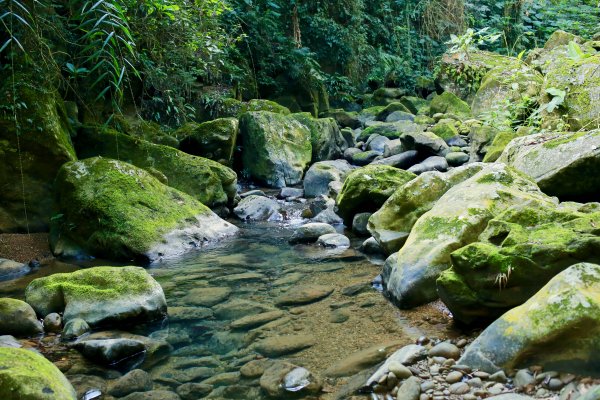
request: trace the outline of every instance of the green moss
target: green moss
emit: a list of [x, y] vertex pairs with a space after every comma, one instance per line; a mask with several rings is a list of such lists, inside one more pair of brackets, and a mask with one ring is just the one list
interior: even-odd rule
[[378, 113], [376, 115], [376, 119], [381, 121], [385, 121], [388, 116], [394, 112], [399, 111], [405, 112], [411, 114], [413, 114], [411, 112], [403, 103], [399, 102], [392, 102], [384, 108]]
[[508, 173], [505, 171], [500, 171], [498, 172], [491, 172], [481, 177], [477, 180], [477, 183], [485, 184], [490, 183], [490, 184], [499, 183], [507, 186], [513, 184], [514, 180], [512, 173]]
[[439, 238], [441, 234], [451, 236], [455, 235], [458, 236], [463, 227], [468, 223], [460, 218], [435, 217], [431, 217], [424, 220], [426, 222], [419, 225], [419, 238], [430, 240]]
[[506, 147], [510, 142], [513, 139], [522, 135], [518, 134], [511, 130], [506, 130], [498, 133], [494, 138], [491, 145], [489, 146], [486, 154], [483, 159], [483, 162], [496, 162]]
[[339, 158], [342, 154], [342, 147], [345, 148], [347, 146], [335, 120], [332, 118], [314, 118], [309, 112], [291, 114], [291, 116], [310, 130], [312, 151], [312, 163]]
[[[569, 133], [565, 133], [561, 135], [561, 137], [548, 141], [544, 142], [543, 145], [545, 148], [552, 149], [556, 148], [560, 146], [577, 140], [590, 134], [588, 131], [579, 131], [581, 132]], [[594, 136], [600, 135], [600, 131], [591, 134]]]
[[462, 118], [467, 118], [471, 116], [471, 110], [467, 103], [463, 101], [451, 92], [445, 92], [440, 95], [435, 96], [432, 100], [430, 106], [430, 115], [434, 115], [438, 113], [447, 114], [452, 114]]
[[363, 130], [360, 134], [357, 139], [359, 141], [366, 141], [372, 135], [379, 135], [384, 136], [390, 139], [395, 139], [399, 137], [401, 133], [399, 128], [396, 123], [382, 123], [375, 125], [371, 126]]
[[56, 366], [42, 356], [29, 350], [10, 348], [0, 348], [0, 398], [5, 399], [34, 400], [76, 400], [76, 393], [72, 386]]
[[451, 122], [442, 120], [435, 125], [430, 130], [439, 137], [445, 140], [448, 140], [459, 135], [459, 133], [456, 127], [454, 122]]
[[221, 118], [200, 124], [192, 123], [187, 123], [175, 132], [176, 135], [181, 141], [179, 148], [187, 153], [207, 158], [225, 165], [231, 166], [232, 162], [239, 130], [239, 121], [235, 118]]

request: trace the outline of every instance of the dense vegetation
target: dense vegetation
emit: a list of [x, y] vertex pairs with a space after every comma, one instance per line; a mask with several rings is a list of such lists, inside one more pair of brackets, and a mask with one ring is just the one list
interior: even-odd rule
[[555, 29], [564, 28], [575, 34], [590, 38], [598, 29], [599, 10], [594, 1], [546, 0], [467, 1], [459, 0], [318, 0], [102, 0], [98, 1], [2, 0], [1, 56], [2, 70], [10, 70], [25, 58], [42, 73], [56, 79], [65, 97], [90, 110], [102, 109], [105, 119], [125, 109], [165, 125], [175, 126], [199, 116], [199, 110], [213, 107], [224, 97], [277, 99], [289, 107], [289, 93], [301, 95], [308, 91], [326, 91], [334, 105], [347, 105], [359, 99], [361, 94], [381, 86], [403, 87], [412, 90], [429, 84], [437, 57], [445, 51], [451, 35], [462, 35], [468, 27], [499, 34], [498, 40], [482, 45], [493, 51], [514, 55], [542, 44]]

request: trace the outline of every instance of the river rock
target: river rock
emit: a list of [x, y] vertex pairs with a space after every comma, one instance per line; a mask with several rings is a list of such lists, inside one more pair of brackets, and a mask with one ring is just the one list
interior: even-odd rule
[[369, 219], [368, 228], [371, 233], [380, 244], [387, 254], [391, 254], [399, 250], [403, 245], [417, 220], [434, 206], [439, 199], [452, 187], [468, 179], [484, 168], [484, 164], [477, 163], [454, 169], [446, 173], [434, 172], [428, 172], [420, 175], [397, 189], [393, 194], [373, 216]]
[[32, 270], [29, 265], [6, 259], [0, 257], [0, 282], [15, 279], [26, 274]]
[[371, 217], [372, 213], [359, 213], [354, 216], [352, 223], [352, 231], [356, 234], [362, 236], [368, 236], [369, 232], [367, 228], [369, 218]]
[[90, 331], [91, 329], [87, 322], [80, 318], [74, 318], [65, 323], [62, 333], [62, 340], [70, 340], [75, 339]]
[[401, 153], [377, 160], [372, 163], [374, 165], [386, 165], [402, 169], [407, 169], [418, 163], [420, 159], [417, 150], [409, 150]]
[[19, 341], [14, 337], [10, 335], [0, 335], [0, 347], [15, 348], [19, 348], [23, 347]]
[[385, 145], [390, 141], [390, 139], [384, 136], [378, 135], [372, 135], [368, 140], [366, 143], [366, 148], [369, 150], [375, 151], [379, 153], [379, 155], [383, 155], [384, 149], [385, 149]]
[[63, 317], [66, 322], [75, 318], [81, 318], [92, 326], [106, 323], [140, 321], [149, 321], [162, 318], [167, 314], [166, 302], [162, 287], [141, 267], [95, 267], [68, 273], [61, 273], [33, 280], [27, 287], [25, 291], [26, 300], [39, 315], [47, 315], [52, 312], [64, 312]]
[[274, 308], [267, 303], [237, 298], [228, 300], [227, 302], [218, 304], [213, 307], [214, 315], [217, 319], [224, 320], [235, 320], [247, 316], [263, 313], [270, 311], [274, 311]]
[[351, 161], [352, 164], [358, 166], [365, 166], [371, 163], [376, 159], [381, 156], [380, 152], [373, 150], [369, 150], [360, 152], [353, 154]]
[[486, 319], [495, 319], [508, 310], [525, 302], [554, 276], [579, 260], [595, 260], [600, 248], [600, 237], [595, 226], [600, 224], [600, 210], [589, 206], [594, 204], [578, 205], [574, 203], [564, 203], [559, 206], [546, 203], [533, 202], [512, 206], [492, 220], [476, 242], [453, 252], [451, 256], [453, 267], [442, 274], [437, 282], [439, 295], [458, 321], [468, 324]]
[[228, 205], [232, 203], [237, 192], [237, 176], [233, 170], [217, 162], [204, 158], [191, 155], [168, 146], [158, 145], [102, 127], [88, 126], [78, 131], [75, 143], [78, 154], [81, 159], [94, 157], [98, 156], [122, 161], [146, 170], [160, 179], [165, 184], [189, 195], [205, 205], [212, 208]]
[[370, 237], [369, 239], [365, 240], [362, 244], [360, 248], [360, 250], [366, 254], [373, 254], [371, 255], [380, 254], [384, 254], [384, 251], [382, 247], [379, 243], [374, 237]]
[[14, 335], [20, 337], [27, 336], [31, 336], [43, 333], [43, 326], [37, 318], [36, 313], [30, 305], [23, 301], [10, 298], [0, 298], [0, 332], [3, 334]]
[[506, 370], [533, 365], [543, 365], [546, 370], [567, 370], [576, 374], [592, 374], [598, 370], [598, 362], [595, 356], [600, 346], [599, 336], [600, 328], [600, 306], [597, 294], [600, 289], [600, 265], [581, 263], [570, 267], [553, 278], [543, 288], [524, 304], [509, 311], [483, 331], [479, 337], [467, 348], [459, 363], [488, 372], [495, 372], [501, 369]]
[[284, 316], [283, 312], [278, 310], [243, 317], [232, 322], [230, 325], [232, 329], [250, 329], [267, 323], [280, 318]]
[[304, 190], [299, 188], [283, 187], [280, 191], [278, 195], [278, 198], [283, 199], [292, 199], [304, 197]]
[[306, 334], [300, 334], [298, 335], [289, 335], [273, 336], [259, 341], [254, 347], [257, 352], [267, 357], [277, 357], [298, 352], [312, 346], [317, 342], [313, 336]]
[[341, 234], [335, 233], [326, 234], [319, 237], [316, 244], [327, 248], [350, 248], [350, 242], [349, 238]]
[[345, 181], [341, 192], [337, 198], [337, 202], [339, 215], [343, 218], [346, 225], [350, 226], [354, 215], [360, 212], [374, 212], [393, 194], [395, 190], [409, 181], [415, 178], [414, 174], [400, 169], [383, 165], [372, 165], [355, 170], [349, 174]]
[[435, 204], [433, 208], [419, 218], [413, 227], [402, 249], [387, 259], [383, 271], [383, 277], [386, 289], [395, 303], [402, 307], [411, 307], [435, 300], [438, 296], [435, 283], [440, 274], [451, 266], [450, 254], [455, 250], [470, 243], [475, 242], [490, 220], [510, 206], [534, 200], [544, 203], [553, 204], [553, 200], [541, 193], [535, 183], [503, 164], [490, 164], [468, 179], [448, 190]]
[[325, 161], [314, 163], [306, 173], [303, 184], [306, 197], [317, 197], [321, 195], [330, 196], [330, 184], [333, 182], [338, 182], [343, 183], [347, 175], [352, 171], [353, 167], [345, 160], [335, 160], [331, 161]]
[[152, 390], [153, 384], [151, 377], [147, 372], [139, 369], [135, 369], [124, 375], [110, 384], [107, 391], [111, 395], [117, 397], [123, 397], [134, 392], [143, 392]]
[[71, 384], [55, 365], [42, 356], [32, 351], [14, 348], [0, 348], [0, 398], [5, 399], [63, 400], [77, 400], [76, 393]]
[[422, 346], [413, 344], [405, 346], [391, 354], [385, 361], [366, 382], [366, 386], [371, 386], [379, 382], [381, 378], [391, 372], [399, 379], [405, 379], [412, 376], [412, 372], [405, 365], [411, 365], [427, 357], [427, 349]]
[[295, 286], [293, 287], [283, 294], [277, 297], [274, 302], [278, 306], [287, 306], [314, 303], [330, 295], [335, 290], [328, 286], [318, 285], [306, 285], [304, 286]]
[[445, 157], [437, 156], [429, 157], [420, 163], [414, 165], [407, 170], [413, 173], [419, 175], [425, 172], [433, 171], [437, 171], [444, 172], [448, 170], [449, 166], [447, 161]]
[[177, 387], [177, 393], [181, 398], [183, 400], [194, 400], [204, 397], [212, 392], [213, 388], [211, 385], [204, 384], [200, 383], [186, 383]]
[[419, 378], [415, 377], [410, 377], [404, 381], [399, 387], [397, 395], [397, 399], [408, 400], [418, 400], [421, 392], [421, 387]]
[[[229, 287], [207, 287], [205, 288], [195, 288], [190, 290], [183, 300], [185, 304], [191, 304], [202, 307], [210, 307], [220, 303], [227, 299], [230, 295], [232, 291]], [[201, 312], [203, 316], [205, 312]]]
[[312, 150], [312, 156], [311, 161], [312, 163], [340, 158], [348, 146], [336, 122], [333, 118], [314, 118], [308, 113], [297, 113], [290, 116], [307, 127], [310, 131], [310, 138]]
[[113, 259], [135, 260], [147, 262], [166, 256], [178, 255], [202, 245], [206, 242], [219, 240], [237, 233], [238, 229], [233, 225], [221, 219], [208, 208], [187, 194], [162, 184], [148, 172], [123, 162], [101, 158], [90, 158], [82, 161], [66, 163], [61, 169], [56, 179], [56, 202], [62, 216], [53, 223], [51, 235], [51, 245], [55, 255], [76, 256], [81, 252], [69, 253], [68, 249], [75, 245], [92, 255]]
[[318, 213], [312, 220], [313, 222], [324, 223], [330, 225], [343, 225], [343, 219], [335, 213], [334, 209], [335, 205], [328, 205], [326, 209]]
[[306, 243], [313, 243], [317, 241], [320, 236], [327, 234], [332, 234], [337, 232], [334, 227], [328, 224], [315, 222], [316, 223], [309, 223], [298, 228], [294, 232], [289, 240], [289, 244]]
[[135, 392], [121, 398], [123, 400], [181, 400], [178, 394], [170, 391], [164, 390], [153, 390], [145, 392]]
[[62, 317], [57, 313], [50, 313], [45, 317], [43, 321], [44, 331], [48, 333], [51, 332], [56, 333], [61, 331], [62, 329]]
[[453, 167], [457, 167], [462, 165], [468, 162], [469, 160], [469, 155], [463, 152], [458, 151], [460, 152], [451, 152], [445, 155], [448, 165], [449, 165]]
[[74, 348], [81, 352], [85, 357], [96, 363], [107, 365], [111, 365], [116, 364], [125, 359], [137, 355], [141, 355], [145, 348], [143, 343], [135, 340], [127, 339], [107, 339], [103, 340], [85, 340], [79, 341], [74, 344]]
[[277, 201], [267, 197], [254, 195], [250, 195], [242, 199], [234, 209], [233, 211], [236, 216], [242, 220], [247, 221], [256, 221], [279, 220], [282, 218], [280, 212], [280, 206]]
[[506, 163], [532, 177], [538, 184], [541, 190], [550, 195], [557, 196], [562, 199], [593, 198], [599, 200], [597, 188], [600, 184], [600, 176], [588, 172], [600, 168], [600, 130], [594, 130], [572, 133], [543, 133], [517, 138], [510, 142], [500, 157], [498, 161]]
[[431, 357], [444, 357], [444, 358], [457, 360], [460, 356], [460, 349], [455, 345], [449, 342], [441, 342], [430, 349], [428, 355]]
[[231, 165], [233, 161], [233, 157], [239, 131], [239, 121], [235, 118], [221, 118], [199, 124], [192, 122], [186, 123], [175, 132], [174, 136], [180, 139], [179, 149], [190, 154], [207, 158], [218, 162], [225, 165]]
[[431, 132], [419, 132], [417, 133], [403, 134], [400, 138], [403, 148], [407, 150], [416, 150], [421, 154], [427, 156], [436, 156], [438, 155], [443, 156], [445, 152], [447, 152], [449, 148], [445, 141], [433, 133]]
[[312, 157], [311, 134], [308, 128], [293, 118], [285, 115], [268, 112], [250, 112], [243, 115], [240, 119], [240, 127], [243, 140], [243, 150], [242, 157], [244, 166], [252, 178], [271, 187], [282, 187], [295, 185], [301, 182], [304, 171], [310, 162]]
[[260, 387], [270, 396], [276, 398], [290, 398], [293, 396], [298, 396], [302, 397], [307, 395], [316, 394], [320, 392], [322, 385], [321, 380], [306, 369], [284, 361], [276, 361], [273, 365], [266, 369], [260, 380]]
[[468, 104], [453, 93], [445, 90], [442, 94], [434, 96], [430, 104], [430, 115], [434, 115], [439, 113], [444, 114], [450, 114], [458, 116], [462, 118], [467, 118], [471, 116], [471, 110]]
[[383, 361], [393, 352], [402, 346], [402, 342], [388, 342], [366, 348], [351, 354], [332, 365], [322, 374], [325, 376], [334, 378], [337, 377], [344, 377], [353, 375], [368, 368], [375, 366]]

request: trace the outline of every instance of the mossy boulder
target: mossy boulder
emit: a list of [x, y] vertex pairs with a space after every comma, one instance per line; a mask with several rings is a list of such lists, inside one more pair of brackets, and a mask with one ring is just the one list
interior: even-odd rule
[[242, 156], [244, 168], [252, 179], [272, 187], [282, 187], [295, 185], [301, 182], [305, 170], [308, 166], [312, 157], [311, 132], [307, 127], [292, 117], [270, 112], [251, 112], [243, 115], [240, 120], [240, 125], [243, 142], [243, 151]]
[[430, 115], [432, 116], [439, 113], [444, 114], [451, 114], [465, 119], [470, 117], [472, 113], [469, 105], [454, 94], [450, 92], [446, 92], [435, 96], [432, 100], [430, 106]]
[[333, 118], [338, 124], [341, 128], [345, 128], [356, 129], [361, 127], [361, 122], [356, 112], [352, 112], [346, 111], [342, 109], [334, 109], [324, 113], [320, 116], [327, 118]]
[[5, 399], [34, 400], [77, 400], [76, 392], [71, 384], [57, 367], [41, 355], [29, 350], [14, 348], [0, 348], [0, 398]]
[[491, 69], [484, 77], [472, 103], [472, 113], [477, 118], [483, 118], [493, 126], [504, 126], [509, 127], [513, 121], [521, 121], [528, 117], [528, 107], [538, 96], [543, 83], [543, 76], [531, 67], [519, 61], [510, 66], [499, 66]]
[[368, 229], [388, 255], [400, 250], [417, 220], [434, 206], [437, 201], [452, 187], [469, 178], [484, 168], [483, 164], [477, 163], [454, 169], [446, 173], [437, 172], [430, 172], [424, 173], [400, 187], [393, 193], [378, 211], [373, 214], [369, 220]]
[[543, 127], [554, 128], [561, 124], [560, 120], [566, 122], [572, 130], [588, 130], [600, 128], [600, 121], [597, 117], [600, 113], [600, 103], [597, 98], [600, 90], [600, 76], [597, 72], [600, 68], [600, 55], [593, 55], [574, 59], [569, 57], [565, 57], [551, 69], [547, 72], [539, 101], [542, 108], [547, 105], [555, 98], [547, 89], [558, 89], [567, 92], [564, 101], [559, 108], [550, 113], [544, 112], [540, 115], [544, 118]]
[[0, 331], [2, 334], [20, 336], [31, 336], [43, 333], [43, 328], [41, 322], [38, 320], [34, 311], [30, 305], [20, 300], [9, 298], [0, 298]]
[[400, 99], [400, 103], [402, 103], [412, 114], [417, 115], [428, 115], [430, 110], [429, 108], [430, 104], [430, 101], [419, 97], [405, 96]]
[[65, 322], [78, 318], [84, 320], [92, 327], [114, 323], [146, 322], [166, 317], [167, 307], [165, 298], [162, 288], [146, 270], [140, 267], [128, 266], [124, 267], [97, 267], [84, 269], [70, 273], [60, 273], [33, 280], [27, 287], [25, 291], [26, 300], [41, 317], [53, 312], [59, 313], [64, 312], [63, 317]]
[[374, 105], [382, 106], [386, 106], [391, 103], [396, 102], [406, 94], [406, 90], [399, 88], [393, 88], [384, 87], [377, 89], [373, 92], [372, 101]]
[[543, 48], [534, 49], [528, 52], [525, 62], [538, 70], [544, 75], [561, 64], [565, 58], [569, 56], [569, 44], [572, 42], [580, 46], [581, 50], [590, 55], [595, 54], [596, 50], [591, 46], [585, 43], [584, 39], [580, 37], [564, 31], [558, 30], [552, 34], [545, 44]]
[[403, 120], [399, 121], [387, 123], [378, 123], [363, 130], [357, 138], [358, 141], [367, 141], [370, 136], [375, 135], [380, 135], [388, 138], [389, 139], [396, 139], [405, 134], [410, 134], [423, 132], [425, 130], [425, 126], [413, 122], [409, 120]]
[[332, 160], [340, 158], [348, 146], [336, 122], [333, 118], [321, 118], [317, 119], [312, 117], [310, 113], [297, 113], [290, 116], [307, 127], [310, 131], [312, 151], [312, 157], [311, 162], [313, 163], [321, 161]]
[[65, 164], [58, 173], [56, 180], [56, 202], [59, 213], [52, 226], [51, 245], [56, 255], [68, 255], [62, 251], [74, 246], [93, 256], [111, 259], [137, 260], [141, 262], [148, 262], [164, 256], [173, 256], [197, 247], [206, 241], [217, 240], [235, 233], [237, 229], [219, 218], [200, 202], [186, 194], [163, 184], [148, 172], [124, 162], [99, 157]]
[[141, 119], [137, 117], [125, 116], [114, 116], [109, 126], [120, 132], [149, 142], [161, 145], [170, 146], [176, 148], [179, 146], [179, 141], [174, 132], [171, 134], [163, 130], [158, 123]]
[[532, 180], [503, 164], [486, 164], [483, 169], [468, 179], [452, 187], [441, 196], [432, 208], [416, 221], [403, 247], [387, 259], [383, 271], [383, 277], [386, 289], [392, 299], [402, 308], [417, 306], [437, 299], [436, 281], [440, 274], [451, 266], [450, 254], [454, 251], [476, 241], [490, 220], [510, 206], [533, 200], [544, 202], [550, 202], [549, 198], [539, 191], [538, 187]]
[[[53, 213], [52, 192], [53, 180], [62, 164], [77, 159], [70, 138], [70, 128], [65, 110], [64, 104], [56, 90], [38, 78], [27, 74], [17, 74], [13, 78], [6, 74], [0, 74], [0, 107], [3, 111], [0, 115], [0, 188], [2, 194], [2, 201], [0, 205], [0, 232], [27, 232], [46, 231]], [[19, 130], [14, 120], [13, 107], [16, 107], [16, 115]], [[13, 93], [13, 80], [15, 84]]]
[[443, 90], [454, 94], [468, 103], [472, 101], [474, 96], [477, 91], [482, 80], [489, 70], [498, 66], [509, 66], [515, 62], [515, 58], [507, 57], [496, 53], [476, 50], [476, 51], [450, 53], [450, 52], [445, 53], [440, 61], [439, 70], [436, 79], [436, 84]]
[[597, 375], [600, 365], [597, 355], [600, 348], [600, 266], [595, 264], [579, 263], [568, 268], [556, 276], [524, 304], [509, 311], [487, 328], [482, 333], [467, 349], [457, 363], [490, 373], [542, 364], [545, 370], [554, 370], [584, 375]]
[[471, 126], [469, 133], [469, 137], [470, 145], [469, 154], [471, 162], [480, 162], [485, 158], [496, 137], [500, 131], [498, 128], [488, 125], [477, 125], [479, 124]]
[[442, 139], [447, 142], [450, 139], [454, 138], [460, 134], [457, 128], [454, 120], [446, 119], [442, 119], [432, 127], [430, 129], [434, 134]]
[[395, 112], [399, 111], [407, 113], [412, 114], [412, 113], [406, 105], [401, 102], [393, 102], [388, 105], [384, 108], [376, 115], [376, 119], [380, 121], [386, 121], [389, 115], [390, 115]]
[[287, 115], [291, 113], [289, 109], [271, 100], [253, 99], [247, 102], [243, 102], [232, 98], [228, 98], [223, 100], [216, 108], [216, 112], [215, 113], [217, 118], [240, 118], [242, 114], [249, 112], [260, 111], [267, 111]]
[[231, 204], [237, 192], [237, 176], [234, 171], [212, 160], [191, 155], [171, 147], [158, 145], [97, 126], [89, 126], [80, 130], [75, 143], [80, 159], [98, 156], [121, 160], [146, 170], [158, 177], [166, 184], [188, 194], [209, 207], [217, 207]]
[[338, 208], [338, 213], [344, 220], [345, 226], [351, 226], [354, 215], [361, 212], [374, 212], [400, 187], [417, 176], [414, 174], [394, 167], [383, 165], [370, 165], [351, 172], [346, 178], [341, 191], [336, 200]]
[[600, 186], [600, 134], [599, 130], [571, 133], [542, 133], [514, 139], [506, 148], [500, 157], [498, 161], [506, 163], [532, 177], [545, 193], [564, 199], [600, 200], [600, 194], [598, 190]]
[[453, 314], [455, 319], [464, 323], [470, 323], [494, 319], [510, 309], [523, 303], [559, 272], [579, 261], [600, 262], [600, 233], [596, 227], [600, 225], [600, 214], [597, 210], [590, 212], [586, 208], [569, 203], [557, 207], [546, 203], [533, 202], [514, 206], [492, 219], [477, 241], [452, 253], [452, 268], [444, 272], [438, 280], [438, 290], [441, 298]]
[[175, 134], [180, 140], [179, 149], [187, 153], [198, 156], [207, 158], [228, 166], [232, 166], [234, 152], [239, 131], [239, 121], [235, 118], [222, 118], [200, 124], [194, 123], [188, 123], [177, 130]]
[[504, 150], [512, 140], [518, 137], [526, 136], [533, 133], [533, 128], [527, 127], [521, 127], [515, 131], [511, 129], [502, 130], [495, 135], [491, 143], [492, 144], [487, 145], [483, 159], [483, 162], [493, 162], [497, 161], [500, 157]]

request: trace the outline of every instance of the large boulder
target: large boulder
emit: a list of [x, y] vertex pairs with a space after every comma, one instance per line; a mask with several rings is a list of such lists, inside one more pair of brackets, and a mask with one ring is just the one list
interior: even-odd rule
[[355, 168], [346, 161], [344, 160], [332, 160], [328, 161], [323, 161], [315, 163], [309, 168], [305, 175], [303, 183], [304, 191], [305, 196], [309, 198], [317, 197], [321, 195], [329, 196], [332, 191], [331, 185], [337, 185], [341, 186], [349, 173]]
[[442, 272], [451, 266], [450, 254], [455, 250], [475, 241], [487, 225], [490, 220], [512, 205], [536, 199], [542, 202], [550, 202], [533, 181], [503, 164], [490, 164], [471, 177], [448, 190], [435, 204], [433, 208], [419, 218], [413, 227], [402, 249], [387, 259], [383, 271], [383, 278], [387, 291], [393, 300], [401, 307], [412, 307], [437, 299], [436, 280]]
[[158, 145], [111, 130], [100, 127], [87, 127], [79, 130], [75, 143], [80, 159], [99, 156], [124, 161], [146, 170], [161, 180], [165, 184], [188, 194], [209, 207], [223, 206], [232, 202], [237, 192], [237, 176], [233, 170], [214, 161], [188, 154], [168, 146]]
[[522, 305], [509, 311], [487, 328], [467, 349], [458, 363], [487, 372], [495, 372], [501, 369], [505, 370], [540, 365], [547, 371], [555, 370], [584, 375], [596, 374], [600, 368], [600, 362], [597, 356], [600, 346], [600, 265], [581, 263], [570, 267], [555, 277], [530, 299]]
[[36, 314], [30, 305], [20, 300], [9, 298], [0, 298], [0, 332], [3, 334], [19, 336], [30, 336], [42, 333], [43, 329], [41, 322], [37, 318]]
[[388, 199], [379, 210], [369, 218], [368, 229], [388, 255], [399, 250], [404, 244], [417, 220], [432, 208], [442, 195], [452, 187], [469, 178], [484, 168], [483, 164], [478, 163], [454, 169], [446, 173], [436, 172], [430, 172], [424, 173], [400, 187]]
[[472, 112], [468, 104], [451, 92], [446, 92], [435, 96], [432, 100], [430, 106], [430, 112], [432, 116], [439, 113], [446, 114], [451, 114], [461, 118], [466, 118], [470, 117]]
[[517, 138], [510, 142], [498, 160], [500, 162], [504, 162], [530, 176], [534, 179], [545, 193], [564, 199], [592, 198], [599, 199], [600, 176], [597, 172], [600, 168], [600, 130], [594, 130], [572, 133], [543, 133]]
[[247, 102], [243, 102], [232, 98], [228, 98], [223, 100], [215, 106], [214, 116], [218, 118], [240, 118], [244, 113], [251, 112], [263, 111], [277, 113], [284, 115], [289, 115], [290, 111], [288, 108], [273, 101], [264, 99], [252, 99]]
[[400, 187], [417, 176], [412, 173], [385, 165], [370, 165], [356, 170], [349, 174], [344, 183], [341, 191], [336, 200], [338, 207], [338, 213], [344, 220], [345, 226], [351, 226], [354, 215], [360, 212], [374, 212]]
[[305, 170], [312, 158], [311, 134], [307, 127], [293, 118], [285, 115], [268, 112], [251, 112], [243, 115], [240, 120], [240, 127], [243, 140], [243, 164], [250, 177], [268, 186], [277, 188], [296, 185], [301, 182]]
[[207, 158], [228, 166], [232, 165], [239, 129], [239, 121], [235, 118], [222, 118], [200, 124], [194, 123], [187, 123], [175, 132], [175, 136], [180, 139], [179, 149], [187, 153]]
[[311, 162], [316, 162], [336, 159], [341, 157], [348, 146], [336, 122], [333, 118], [322, 118], [318, 119], [314, 118], [308, 113], [297, 113], [290, 116], [306, 126], [310, 130], [312, 151], [312, 157]]
[[71, 384], [57, 367], [44, 357], [32, 351], [14, 348], [0, 348], [0, 398], [5, 399], [36, 400], [77, 400], [76, 392]]
[[491, 220], [477, 241], [452, 253], [452, 268], [444, 272], [437, 281], [438, 289], [441, 298], [453, 314], [455, 319], [464, 323], [472, 323], [495, 318], [511, 308], [520, 305], [528, 299], [555, 275], [571, 265], [580, 261], [600, 262], [600, 233], [597, 228], [600, 224], [600, 204], [593, 208], [590, 204], [581, 206], [571, 203], [564, 203], [558, 207], [543, 203], [535, 203], [515, 205]]
[[140, 267], [127, 266], [125, 267], [96, 267], [77, 271], [70, 273], [60, 273], [33, 280], [27, 287], [25, 293], [26, 300], [41, 317], [53, 312], [62, 313], [65, 322], [79, 317], [91, 326], [95, 326], [114, 323], [146, 322], [166, 317], [167, 307], [165, 298], [162, 288], [146, 270]]
[[544, 75], [555, 68], [562, 63], [565, 58], [569, 56], [569, 46], [571, 42], [578, 44], [585, 53], [590, 54], [596, 53], [596, 50], [591, 46], [584, 44], [584, 39], [580, 37], [564, 31], [558, 30], [553, 33], [542, 48], [529, 51], [525, 62], [538, 70]]
[[55, 254], [76, 256], [82, 253], [110, 259], [137, 260], [141, 262], [149, 262], [164, 256], [173, 256], [201, 246], [204, 242], [218, 240], [237, 232], [237, 228], [221, 219], [205, 206], [187, 194], [162, 184], [149, 173], [130, 164], [103, 158], [92, 158], [65, 164], [58, 173], [56, 180], [56, 201], [60, 214], [53, 222], [51, 234], [51, 245]]
[[[77, 159], [71, 142], [68, 121], [63, 103], [57, 91], [41, 80], [32, 76], [19, 74], [12, 77], [3, 73], [0, 77], [0, 109], [4, 110], [0, 115], [0, 191], [2, 195], [0, 206], [0, 232], [24, 232], [47, 231], [53, 213], [52, 190], [53, 181], [59, 168], [65, 163]], [[5, 111], [15, 109], [15, 113]]]

